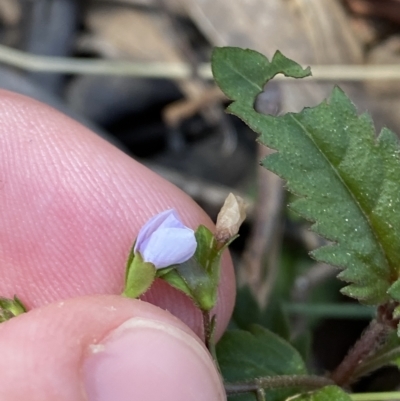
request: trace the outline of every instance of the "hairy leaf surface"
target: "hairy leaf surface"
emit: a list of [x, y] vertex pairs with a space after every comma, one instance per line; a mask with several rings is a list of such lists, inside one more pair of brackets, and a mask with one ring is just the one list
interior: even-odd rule
[[[217, 357], [225, 380], [229, 382], [235, 382], [253, 379], [257, 377], [281, 375], [303, 375], [307, 373], [304, 362], [296, 349], [283, 339], [270, 331], [258, 325], [254, 325], [250, 327], [249, 331], [237, 330], [227, 331], [217, 345]], [[270, 401], [283, 401], [288, 397], [298, 393], [300, 389], [290, 388], [289, 389], [273, 390], [266, 391], [266, 399]], [[254, 401], [255, 397], [251, 394], [232, 397], [232, 400], [243, 401]]]
[[255, 99], [269, 80], [279, 73], [296, 78], [306, 77], [310, 72], [277, 52], [271, 61], [257, 52], [235, 48], [219, 48], [214, 50], [212, 67], [215, 80], [226, 95], [233, 101], [228, 108], [229, 112], [239, 117], [258, 133], [260, 142], [277, 151], [263, 160], [263, 165], [286, 180], [288, 189], [299, 197], [290, 206], [299, 214], [314, 223], [311, 229], [333, 243], [311, 252], [314, 259], [337, 266], [343, 269], [338, 277], [351, 284], [343, 289], [344, 293], [368, 304], [381, 304], [393, 299], [400, 300], [400, 281], [398, 281], [400, 269], [400, 168], [399, 145], [396, 135], [384, 128], [377, 138], [370, 117], [365, 114], [359, 116], [353, 104], [339, 88], [334, 88], [329, 98], [317, 106], [303, 109], [300, 113], [289, 113], [278, 117], [257, 113], [254, 108]]

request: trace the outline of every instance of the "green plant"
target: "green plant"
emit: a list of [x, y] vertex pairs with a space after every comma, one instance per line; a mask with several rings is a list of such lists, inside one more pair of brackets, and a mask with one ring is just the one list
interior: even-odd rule
[[[325, 400], [350, 399], [339, 387], [345, 388], [361, 376], [385, 364], [397, 364], [399, 340], [397, 335], [391, 333], [398, 323], [399, 314], [400, 288], [400, 166], [399, 142], [396, 135], [384, 128], [377, 138], [370, 117], [366, 114], [359, 116], [353, 104], [339, 88], [334, 88], [329, 98], [317, 106], [303, 109], [300, 113], [289, 113], [277, 117], [258, 113], [254, 107], [257, 95], [262, 92], [266, 83], [279, 73], [294, 78], [304, 78], [312, 73], [278, 52], [271, 61], [255, 51], [235, 48], [219, 48], [214, 51], [212, 63], [213, 72], [216, 82], [232, 102], [226, 110], [241, 119], [259, 135], [258, 141], [276, 151], [261, 162], [264, 166], [286, 180], [287, 189], [296, 196], [289, 208], [312, 223], [311, 229], [331, 243], [311, 251], [311, 256], [318, 261], [339, 267], [341, 271], [338, 277], [348, 284], [341, 290], [344, 295], [357, 299], [360, 303], [377, 306], [376, 317], [337, 369], [325, 377], [308, 376], [297, 351], [280, 338], [276, 338], [258, 326], [253, 326], [250, 330], [228, 333], [222, 340], [218, 348], [218, 358], [226, 380], [236, 382], [242, 380], [242, 386], [227, 387], [228, 392], [244, 393], [252, 389], [259, 400], [266, 399], [282, 400], [289, 396], [317, 388], [316, 392], [303, 394], [300, 399]], [[277, 393], [276, 388], [287, 389]], [[253, 399], [247, 395], [241, 399]]]
[[[283, 401], [292, 397], [304, 401], [390, 400], [400, 398], [400, 393], [350, 394], [345, 391], [361, 377], [385, 365], [400, 366], [400, 146], [396, 135], [384, 128], [377, 137], [368, 114], [358, 115], [353, 104], [339, 88], [334, 88], [328, 99], [316, 106], [280, 116], [263, 115], [254, 109], [256, 97], [263, 91], [266, 83], [279, 73], [292, 78], [306, 78], [311, 72], [277, 52], [271, 61], [255, 51], [229, 47], [215, 49], [212, 61], [213, 74], [218, 85], [232, 102], [227, 110], [241, 119], [258, 134], [260, 143], [276, 151], [262, 161], [263, 166], [282, 177], [292, 195], [290, 209], [312, 223], [311, 229], [330, 243], [311, 251], [311, 258], [341, 268], [338, 278], [347, 283], [340, 292], [364, 304], [352, 309], [361, 316], [370, 316], [372, 306], [377, 311], [371, 323], [344, 359], [332, 373], [318, 376], [310, 372], [305, 361], [309, 339], [306, 334], [295, 339], [290, 339], [286, 312], [302, 305], [288, 305], [272, 302], [266, 310], [261, 310], [246, 288], [239, 292], [239, 303], [231, 323], [238, 327], [228, 331], [215, 348], [213, 336], [216, 317], [211, 314], [216, 302], [222, 253], [235, 238], [244, 217], [243, 200], [230, 194], [219, 216], [215, 234], [202, 225], [195, 232], [183, 225], [174, 209], [165, 211], [154, 217], [142, 228], [129, 256], [126, 267], [124, 296], [137, 298], [150, 287], [157, 276], [190, 297], [203, 314], [205, 342], [224, 378], [226, 393], [240, 401], [263, 400]], [[276, 293], [286, 294], [293, 283], [293, 272], [309, 268], [303, 254], [295, 256], [289, 252], [284, 255], [281, 267], [284, 279], [275, 289]], [[0, 322], [13, 318], [27, 310], [16, 297], [12, 300], [0, 298]], [[339, 309], [325, 307], [320, 310], [335, 312]], [[246, 316], [241, 316], [240, 309], [250, 311]]]

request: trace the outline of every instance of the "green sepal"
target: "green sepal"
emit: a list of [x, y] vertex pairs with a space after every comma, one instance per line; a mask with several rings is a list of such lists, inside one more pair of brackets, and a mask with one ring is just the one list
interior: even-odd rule
[[1, 323], [28, 311], [27, 310], [26, 308], [20, 300], [19, 300], [15, 295], [13, 299], [11, 299], [0, 297], [0, 323]]
[[131, 298], [137, 298], [144, 294], [151, 286], [155, 279], [156, 275], [156, 270], [155, 266], [151, 263], [145, 262], [139, 252], [134, 253], [134, 246], [133, 246], [129, 255], [128, 260], [126, 265], [125, 284], [124, 290], [122, 295]]
[[193, 257], [184, 263], [166, 269], [162, 269], [157, 272], [157, 276], [166, 281], [172, 286], [188, 295], [199, 308], [204, 311], [209, 311], [214, 307], [217, 301], [217, 293], [220, 275], [220, 265], [222, 253], [227, 247], [236, 237], [232, 238], [228, 243], [222, 246], [216, 241], [212, 232], [207, 227], [200, 225], [195, 233], [197, 244], [197, 248]]
[[192, 298], [192, 295], [190, 289], [182, 278], [179, 274], [175, 269], [175, 267], [169, 267], [162, 269], [158, 269], [156, 273], [156, 277], [160, 278], [167, 282], [172, 286], [177, 289], [181, 291], [191, 298]]

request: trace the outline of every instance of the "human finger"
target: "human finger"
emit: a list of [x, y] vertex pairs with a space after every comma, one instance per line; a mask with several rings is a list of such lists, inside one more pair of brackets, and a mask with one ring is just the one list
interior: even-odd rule
[[169, 313], [148, 303], [115, 296], [88, 296], [50, 304], [14, 318], [0, 325], [0, 342], [1, 348], [0, 369], [2, 376], [0, 390], [0, 399], [10, 401], [28, 400], [33, 401], [127, 401], [136, 400], [195, 401], [224, 400], [225, 396], [221, 380], [210, 357], [203, 344], [186, 325]]
[[[76, 122], [45, 105], [20, 95], [2, 91], [0, 95], [0, 245], [0, 295], [11, 297], [16, 294], [30, 307], [36, 307], [59, 300], [89, 294], [121, 294], [125, 260], [140, 227], [154, 214], [172, 207], [178, 211], [186, 224], [194, 228], [203, 223], [212, 228], [212, 223], [202, 210], [184, 193]], [[201, 331], [201, 315], [186, 297], [162, 282], [156, 282], [147, 294], [145, 299], [170, 311], [183, 320], [199, 334]], [[224, 331], [231, 313], [235, 297], [233, 269], [229, 257], [225, 254], [217, 310], [217, 337]]]

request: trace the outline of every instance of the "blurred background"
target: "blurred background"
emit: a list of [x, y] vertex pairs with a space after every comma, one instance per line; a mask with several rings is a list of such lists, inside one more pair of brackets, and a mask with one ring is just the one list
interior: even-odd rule
[[[296, 82], [290, 79], [273, 81], [259, 96], [255, 105], [257, 111], [277, 115], [315, 105], [327, 96], [334, 85], [339, 84], [362, 112], [371, 112], [377, 129], [385, 126], [400, 133], [400, 0], [31, 0], [0, 0], [0, 87], [27, 95], [50, 105], [80, 122], [185, 191], [214, 218], [228, 193], [233, 192], [248, 202], [248, 217], [232, 250], [238, 277], [239, 293], [231, 327], [245, 328], [250, 323], [260, 323], [290, 340], [306, 357], [312, 367], [319, 372], [334, 368], [373, 315], [373, 311], [341, 296], [338, 291], [343, 284], [335, 279], [336, 270], [329, 266], [315, 263], [308, 257], [308, 252], [324, 242], [308, 230], [308, 224], [287, 210], [288, 197], [279, 178], [259, 167], [259, 161], [269, 150], [257, 146], [254, 134], [237, 119], [225, 114], [226, 99], [212, 82], [209, 66], [212, 47], [229, 45], [255, 49], [271, 58], [277, 49], [304, 66], [315, 66], [313, 79]], [[355, 390], [370, 391], [398, 389], [400, 377], [396, 369], [385, 368], [358, 384]]]

